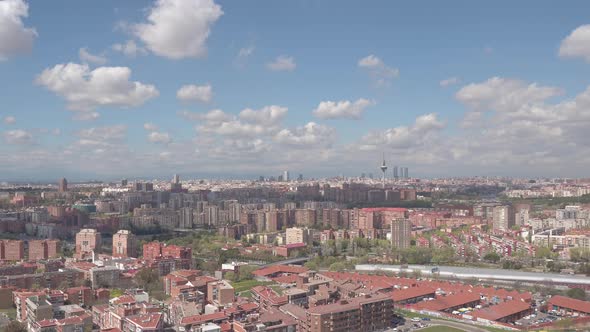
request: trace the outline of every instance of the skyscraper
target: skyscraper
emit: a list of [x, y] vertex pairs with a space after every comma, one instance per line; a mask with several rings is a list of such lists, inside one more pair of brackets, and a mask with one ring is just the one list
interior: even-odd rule
[[173, 183], [178, 184], [180, 181], [179, 176], [178, 174], [174, 174], [173, 179]]
[[397, 180], [399, 177], [398, 170], [398, 166], [394, 166], [393, 169], [393, 175], [395, 180]]
[[404, 167], [403, 170], [403, 175], [404, 179], [408, 179], [409, 178], [408, 171], [408, 167]]
[[66, 192], [67, 190], [67, 185], [68, 183], [66, 179], [65, 178], [61, 178], [59, 182], [59, 192]]
[[410, 220], [403, 218], [392, 220], [391, 227], [391, 243], [392, 247], [396, 248], [403, 249], [410, 247], [412, 224]]
[[283, 181], [287, 182], [290, 181], [289, 172], [290, 171], [285, 170], [283, 173]]

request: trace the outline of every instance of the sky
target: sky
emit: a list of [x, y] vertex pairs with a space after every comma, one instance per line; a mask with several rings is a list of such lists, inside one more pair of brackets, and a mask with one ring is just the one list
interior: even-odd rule
[[590, 163], [590, 2], [573, 0], [564, 4], [553, 1], [497, 1], [486, 3], [467, 1], [310, 0], [292, 1], [155, 0], [150, 1], [0, 0], [0, 181], [48, 180], [64, 176], [71, 180], [169, 177], [175, 172], [185, 177], [250, 178], [280, 174], [284, 169], [307, 178], [340, 175], [378, 174], [383, 153], [388, 165], [408, 166], [411, 176], [426, 177], [476, 176], [550, 177], [585, 177]]

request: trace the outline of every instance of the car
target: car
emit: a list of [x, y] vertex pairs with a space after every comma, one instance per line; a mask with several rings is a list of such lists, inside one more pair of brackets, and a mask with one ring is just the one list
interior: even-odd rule
[[410, 320], [413, 322], [419, 322], [422, 320], [418, 317], [415, 317]]
[[430, 321], [431, 319], [427, 317], [423, 317], [422, 320], [425, 321]]

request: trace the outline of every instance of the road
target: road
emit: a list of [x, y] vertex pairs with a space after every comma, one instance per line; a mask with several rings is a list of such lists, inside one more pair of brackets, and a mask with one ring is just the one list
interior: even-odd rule
[[442, 320], [435, 319], [431, 319], [430, 324], [431, 322], [431, 326], [437, 325], [441, 325], [455, 328], [460, 329], [465, 331], [476, 332], [489, 332], [489, 331], [483, 328], [476, 325], [460, 323], [458, 322]]

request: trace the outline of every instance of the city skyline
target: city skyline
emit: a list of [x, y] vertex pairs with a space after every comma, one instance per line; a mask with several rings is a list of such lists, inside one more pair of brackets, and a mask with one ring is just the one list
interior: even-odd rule
[[507, 2], [486, 6], [456, 0], [442, 4], [336, 1], [280, 3], [264, 1], [254, 6], [246, 2], [161, 0], [126, 3], [103, 1], [89, 5], [74, 1], [4, 0], [0, 2], [0, 88], [3, 93], [0, 120], [0, 181], [71, 179], [165, 178], [176, 172], [188, 178], [256, 178], [261, 175], [304, 174], [306, 178], [367, 173], [379, 174], [383, 154], [390, 178], [394, 166], [409, 167], [412, 177], [479, 176], [546, 177], [584, 177], [590, 158], [585, 129], [590, 123], [588, 82], [582, 79], [590, 69], [590, 21], [584, 16], [589, 4], [579, 0], [557, 8], [551, 1], [524, 1], [506, 11]]

